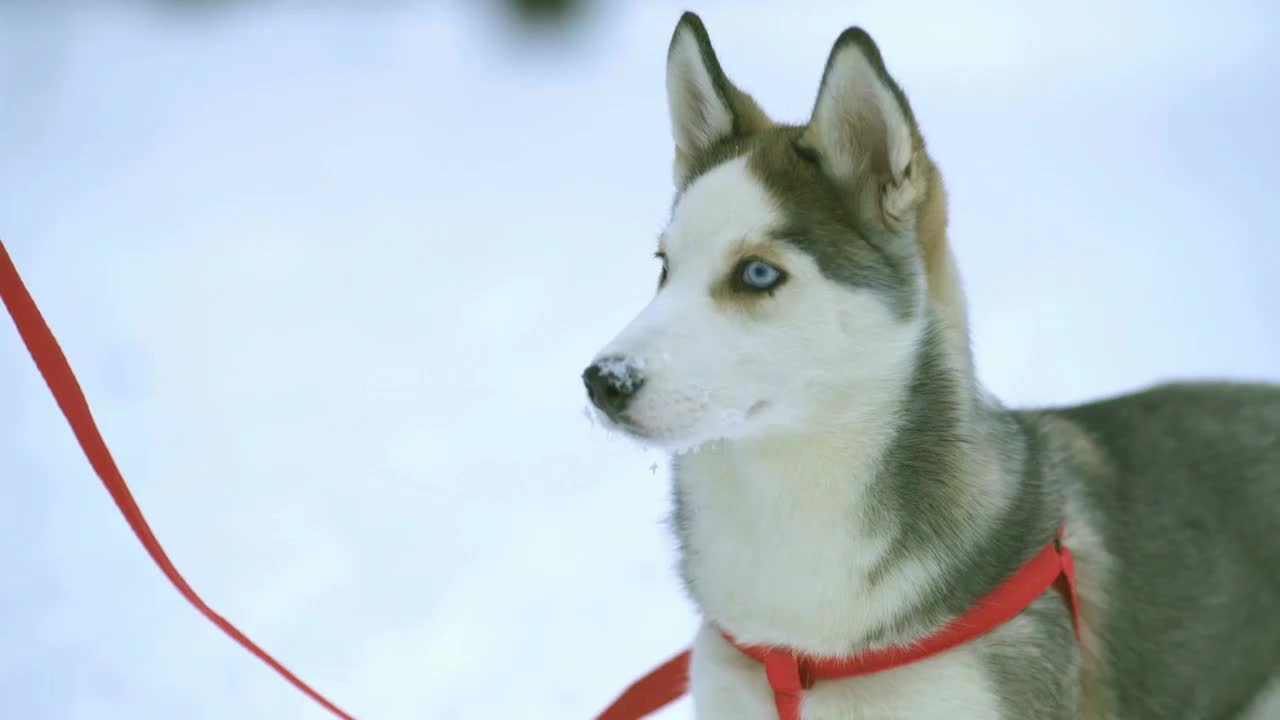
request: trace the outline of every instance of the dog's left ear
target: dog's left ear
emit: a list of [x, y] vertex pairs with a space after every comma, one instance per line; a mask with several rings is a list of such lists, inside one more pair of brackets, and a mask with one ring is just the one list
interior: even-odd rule
[[854, 27], [842, 32], [829, 57], [811, 119], [802, 141], [818, 153], [823, 169], [837, 182], [860, 191], [873, 189], [886, 221], [893, 223], [905, 220], [922, 199], [925, 192], [923, 143], [906, 97], [887, 72], [878, 48], [870, 36], [862, 29]]

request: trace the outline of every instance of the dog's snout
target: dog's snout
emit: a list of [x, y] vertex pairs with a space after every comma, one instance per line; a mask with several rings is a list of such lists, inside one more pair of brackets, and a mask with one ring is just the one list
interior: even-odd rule
[[635, 363], [627, 358], [619, 356], [608, 356], [598, 360], [586, 368], [582, 376], [589, 398], [595, 406], [612, 418], [623, 412], [644, 383], [644, 377]]

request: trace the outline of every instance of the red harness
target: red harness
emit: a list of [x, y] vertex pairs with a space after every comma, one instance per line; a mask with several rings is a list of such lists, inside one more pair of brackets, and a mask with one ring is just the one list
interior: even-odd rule
[[[773, 691], [779, 720], [800, 720], [801, 694], [818, 680], [845, 678], [871, 674], [907, 665], [943, 652], [978, 638], [1014, 618], [1050, 587], [1057, 588], [1069, 604], [1078, 641], [1080, 637], [1080, 620], [1073, 559], [1069, 550], [1061, 543], [1061, 527], [1054, 540], [1000, 585], [938, 631], [909, 646], [878, 649], [840, 658], [805, 656], [784, 648], [740, 644], [722, 630], [725, 638], [742, 652], [764, 665], [768, 681]], [[689, 653], [687, 649], [627, 688], [596, 720], [637, 720], [673, 702], [687, 691]]]

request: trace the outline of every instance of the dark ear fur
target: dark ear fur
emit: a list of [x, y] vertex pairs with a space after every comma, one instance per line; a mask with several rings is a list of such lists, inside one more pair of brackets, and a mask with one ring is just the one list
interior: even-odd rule
[[804, 143], [816, 151], [826, 172], [836, 181], [854, 188], [872, 187], [878, 191], [878, 201], [887, 221], [903, 221], [923, 198], [925, 177], [929, 170], [922, 140], [905, 94], [888, 73], [879, 50], [869, 34], [856, 26], [843, 32], [837, 40], [828, 59], [812, 116], [804, 137]]
[[734, 86], [724, 73], [716, 56], [706, 29], [699, 17], [691, 12], [686, 12], [677, 24], [668, 50], [666, 82], [673, 138], [675, 142], [675, 179], [678, 187], [684, 187], [699, 157], [724, 140], [744, 136], [770, 126], [771, 122], [751, 97]]

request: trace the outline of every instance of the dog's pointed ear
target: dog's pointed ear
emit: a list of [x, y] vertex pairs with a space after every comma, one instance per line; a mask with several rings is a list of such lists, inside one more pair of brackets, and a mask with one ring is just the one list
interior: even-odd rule
[[888, 73], [876, 44], [864, 30], [854, 27], [842, 32], [829, 57], [811, 119], [802, 141], [818, 153], [824, 170], [836, 181], [847, 185], [863, 187], [868, 180], [874, 182], [881, 208], [888, 221], [904, 220], [923, 197], [924, 186], [920, 164], [924, 163], [923, 143], [906, 97]]
[[702, 21], [693, 12], [685, 12], [674, 30], [668, 52], [666, 84], [675, 150], [675, 175], [677, 187], [684, 187], [700, 160], [710, 148], [727, 139], [752, 133], [770, 125], [770, 121], [750, 96], [742, 92], [731, 83], [722, 70]]

